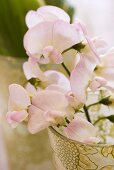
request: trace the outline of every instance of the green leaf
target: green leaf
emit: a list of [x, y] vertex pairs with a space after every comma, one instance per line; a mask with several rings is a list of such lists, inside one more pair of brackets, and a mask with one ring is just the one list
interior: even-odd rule
[[107, 106], [111, 104], [113, 102], [110, 100], [110, 96], [109, 96], [107, 97], [106, 97], [100, 100], [99, 103], [102, 104], [107, 105]]
[[23, 37], [27, 29], [25, 23], [25, 16], [28, 10], [33, 9], [37, 9], [40, 5], [37, 0], [0, 0], [0, 38], [0, 54], [7, 55], [9, 55], [19, 57], [24, 57], [26, 56], [25, 51], [23, 47]]
[[40, 86], [41, 82], [38, 78], [32, 78], [27, 81], [29, 82], [37, 89], [38, 86]]
[[114, 123], [114, 115], [110, 115], [110, 116], [105, 117], [109, 120], [113, 123]]

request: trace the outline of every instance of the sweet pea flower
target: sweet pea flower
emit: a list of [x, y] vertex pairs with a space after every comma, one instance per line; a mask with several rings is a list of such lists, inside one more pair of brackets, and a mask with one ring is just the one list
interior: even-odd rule
[[78, 54], [80, 57], [80, 58], [76, 64], [76, 65], [72, 72], [71, 71], [70, 82], [71, 86], [71, 90], [73, 94], [81, 103], [85, 103], [86, 101], [87, 94], [87, 90], [89, 86], [90, 81], [93, 77], [93, 73], [96, 67], [99, 63], [100, 62], [100, 58], [98, 53], [95, 45], [89, 36], [85, 26], [81, 21], [77, 20], [75, 20], [77, 21], [73, 24], [76, 29], [80, 30], [85, 38], [86, 41], [82, 43], [86, 44], [84, 45], [86, 46], [79, 51]]
[[92, 57], [91, 55], [85, 55], [81, 54], [79, 62], [76, 66], [74, 70], [71, 73], [70, 80], [71, 86], [71, 90], [74, 95], [81, 103], [85, 103], [86, 101], [86, 96], [87, 90], [89, 86], [89, 83], [92, 78], [93, 74], [93, 72], [97, 64], [98, 60], [97, 61], [96, 57]]
[[97, 131], [95, 127], [89, 122], [83, 118], [79, 116], [76, 115], [75, 117], [68, 125], [64, 130], [65, 135], [69, 138], [80, 142], [89, 143], [98, 143], [99, 141], [99, 140], [96, 136]]
[[48, 127], [48, 126], [60, 124], [64, 124], [65, 118], [65, 117], [68, 113], [67, 112], [68, 105], [69, 107], [68, 101], [64, 94], [63, 93], [52, 90], [42, 90], [44, 91], [39, 91], [32, 99], [32, 104], [29, 108], [29, 115], [28, 128], [31, 133], [36, 133]]
[[17, 84], [11, 84], [9, 87], [9, 98], [8, 111], [6, 117], [7, 120], [9, 124], [11, 124], [12, 127], [16, 127], [17, 125], [28, 117], [28, 113], [27, 110], [29, 105], [30, 107], [31, 101], [30, 103], [30, 99], [26, 90], [21, 86]]
[[107, 81], [106, 86], [104, 86], [112, 91], [114, 91], [114, 48], [111, 48], [108, 52], [103, 55], [101, 55], [101, 63], [98, 65], [97, 66], [95, 70], [95, 75], [101, 77]]
[[106, 79], [105, 79], [101, 77], [96, 77], [98, 76], [94, 77], [92, 81], [90, 82], [89, 87], [94, 93], [98, 88], [102, 87], [106, 87], [107, 83]]
[[63, 62], [62, 53], [67, 49], [80, 42], [81, 42], [81, 38], [79, 33], [75, 28], [74, 26], [69, 23], [66, 22], [61, 20], [58, 20], [54, 22], [42, 22], [33, 27], [34, 28], [29, 29], [25, 35], [24, 40], [24, 46], [29, 57], [33, 58], [38, 62], [42, 64], [53, 63], [59, 64]]
[[68, 101], [70, 108], [69, 106], [69, 111], [71, 114], [72, 116], [77, 109], [78, 111], [80, 107], [81, 108], [83, 105], [83, 103], [82, 103], [75, 97], [71, 91], [71, 89], [66, 89], [63, 87], [59, 85], [55, 84], [52, 84], [50, 85], [45, 89], [49, 90], [53, 90], [63, 93], [66, 97]]
[[69, 23], [70, 22], [70, 18], [68, 14], [63, 10], [57, 7], [53, 6], [44, 6], [39, 8], [38, 7], [37, 11], [30, 10], [27, 14], [25, 19], [26, 21], [26, 25], [27, 25], [29, 29], [42, 22], [48, 21], [52, 22], [57, 20], [61, 20], [65, 21]]
[[40, 80], [41, 82], [41, 89], [43, 85], [44, 86], [46, 87], [51, 84], [57, 84], [63, 87], [68, 90], [70, 89], [70, 83], [68, 79], [65, 75], [60, 72], [54, 70], [50, 70], [43, 72], [41, 70], [38, 64], [32, 60], [30, 60], [26, 62], [23, 65], [23, 67], [24, 73], [27, 79], [28, 80], [32, 78], [36, 78]]

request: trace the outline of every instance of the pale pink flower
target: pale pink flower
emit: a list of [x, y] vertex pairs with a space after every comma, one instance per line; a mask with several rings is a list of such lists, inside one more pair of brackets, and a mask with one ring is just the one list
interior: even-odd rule
[[62, 73], [58, 71], [53, 70], [49, 70], [44, 72], [42, 72], [38, 64], [35, 62], [31, 60], [28, 60], [30, 61], [24, 63], [23, 66], [24, 73], [26, 77], [28, 80], [32, 78], [36, 78], [40, 80], [42, 83], [43, 81], [43, 85], [47, 87], [48, 85], [53, 84], [57, 84], [63, 87], [68, 90], [70, 89], [70, 83], [67, 77]]
[[100, 37], [93, 37], [91, 40], [96, 48], [98, 54], [101, 55], [105, 54], [109, 48], [109, 46], [107, 42], [103, 39]]
[[9, 87], [9, 98], [8, 111], [6, 117], [9, 124], [11, 124], [12, 127], [16, 127], [18, 124], [19, 123], [23, 121], [28, 116], [27, 109], [30, 104], [31, 104], [30, 99], [26, 90], [21, 86], [17, 84], [11, 84]]
[[98, 142], [98, 138], [96, 138], [96, 134], [97, 132], [96, 128], [89, 122], [83, 118], [79, 117], [80, 116], [75, 116], [75, 117], [68, 125], [64, 130], [66, 136], [71, 139], [81, 142], [90, 143], [94, 143]]
[[41, 70], [38, 64], [33, 60], [29, 59], [28, 61], [23, 64], [23, 70], [25, 75], [27, 79], [28, 80], [32, 78], [37, 78], [41, 80], [42, 81], [46, 81], [46, 78], [44, 74]]
[[89, 87], [94, 93], [98, 88], [103, 87], [104, 87], [108, 84], [107, 83], [106, 79], [105, 79], [101, 77], [96, 77], [98, 76], [94, 77], [92, 81], [90, 82]]
[[95, 73], [98, 77], [99, 76], [103, 78], [107, 81], [106, 87], [109, 88], [109, 89], [114, 91], [114, 48], [111, 48], [108, 52], [103, 55], [101, 55], [101, 62], [98, 66], [97, 64], [97, 67], [95, 71]]
[[93, 72], [96, 66], [98, 61], [96, 57], [92, 57], [91, 55], [81, 54], [81, 56], [79, 62], [76, 66], [75, 68], [71, 73], [70, 80], [71, 86], [71, 90], [74, 95], [81, 103], [85, 103], [86, 102], [86, 98], [87, 88], [89, 87], [89, 83], [92, 78], [93, 74]]
[[[83, 34], [82, 38], [84, 36], [87, 42], [89, 47], [89, 52], [88, 49], [86, 55], [88, 53], [90, 55], [97, 58], [98, 62], [99, 60], [99, 55], [97, 51], [97, 49], [95, 45], [89, 35], [85, 25], [84, 24], [81, 20], [77, 19], [76, 19], [74, 23], [75, 24], [73, 24], [77, 31], [78, 29], [80, 33], [81, 32], [80, 34]], [[83, 48], [81, 52], [83, 53]], [[85, 52], [85, 47], [84, 50]]]
[[63, 93], [66, 97], [68, 101], [70, 108], [69, 109], [71, 113], [73, 112], [74, 113], [75, 112], [74, 109], [77, 110], [83, 105], [73, 94], [71, 91], [71, 88], [69, 89], [66, 88], [66, 90], [63, 85], [63, 87], [59, 85], [53, 84], [51, 85], [50, 85], [45, 89], [49, 90], [53, 90]]
[[77, 19], [75, 23], [74, 24], [75, 29], [79, 30], [83, 35], [84, 36], [86, 41], [85, 43], [83, 42], [85, 44], [85, 48], [81, 49], [80, 53], [78, 53], [80, 57], [79, 61], [77, 62], [75, 67], [71, 73], [70, 80], [71, 86], [71, 90], [73, 94], [81, 103], [85, 103], [86, 102], [87, 90], [89, 86], [90, 81], [93, 77], [93, 74], [94, 70], [99, 63], [100, 62], [100, 58], [96, 47], [92, 40], [89, 36], [85, 26], [81, 21]]
[[75, 28], [75, 27], [68, 23], [61, 20], [58, 20], [54, 22], [44, 22], [40, 23], [34, 27], [28, 30], [24, 38], [24, 46], [28, 55], [31, 57], [36, 59], [39, 63], [46, 64], [51, 62], [52, 63], [58, 63], [56, 64], [62, 63], [63, 59], [62, 56], [62, 52], [76, 44], [82, 41], [80, 35]]
[[53, 6], [45, 6], [38, 8], [38, 10], [36, 11], [30, 10], [27, 14], [25, 19], [26, 21], [26, 23], [28, 27], [29, 28], [33, 27], [38, 24], [42, 22], [48, 21], [52, 22], [58, 20], [62, 20], [68, 22], [70, 22], [70, 18], [68, 14], [63, 10], [57, 7]]
[[28, 128], [31, 133], [36, 133], [50, 126], [55, 124], [56, 125], [62, 122], [64, 122], [65, 115], [67, 114], [68, 101], [64, 94], [63, 93], [52, 90], [43, 90], [45, 91], [40, 91], [33, 97], [32, 102], [32, 106], [29, 107], [29, 115]]

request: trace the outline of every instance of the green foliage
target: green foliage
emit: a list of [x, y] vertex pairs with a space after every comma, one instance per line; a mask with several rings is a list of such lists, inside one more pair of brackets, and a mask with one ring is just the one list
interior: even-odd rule
[[25, 23], [25, 16], [28, 10], [33, 9], [37, 9], [39, 6], [39, 4], [37, 0], [0, 0], [0, 53], [4, 55], [8, 55], [20, 57], [25, 57], [25, 54], [26, 56], [22, 43], [23, 45], [23, 36], [27, 29]]
[[69, 13], [70, 13], [72, 17], [73, 11], [72, 7], [69, 7], [65, 0], [0, 0], [0, 53], [1, 55], [19, 57], [24, 57], [26, 56], [25, 51], [23, 47], [23, 37], [27, 29], [25, 23], [25, 16], [28, 10], [29, 11], [31, 9], [36, 9], [40, 6], [45, 4], [45, 2], [50, 5], [55, 5], [65, 9]]
[[110, 115], [110, 116], [105, 117], [109, 120], [113, 123], [114, 123], [114, 115]]

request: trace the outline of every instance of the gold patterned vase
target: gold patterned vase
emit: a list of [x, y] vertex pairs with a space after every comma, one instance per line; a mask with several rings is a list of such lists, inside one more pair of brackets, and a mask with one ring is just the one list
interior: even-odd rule
[[100, 144], [93, 144], [93, 145], [81, 143], [67, 138], [59, 133], [52, 127], [49, 128], [49, 133], [51, 144], [53, 150], [55, 162], [57, 170], [114, 170], [114, 145]]

